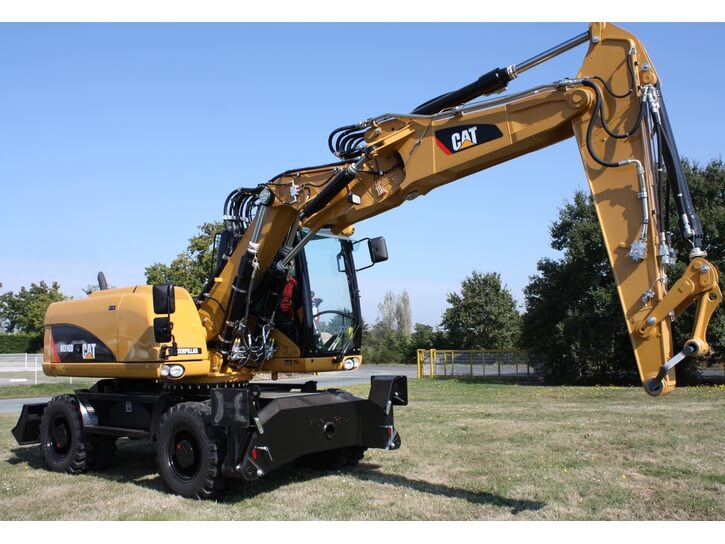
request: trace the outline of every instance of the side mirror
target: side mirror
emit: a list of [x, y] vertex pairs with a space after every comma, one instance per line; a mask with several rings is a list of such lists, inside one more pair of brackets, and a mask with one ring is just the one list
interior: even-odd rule
[[384, 261], [388, 260], [388, 255], [386, 243], [384, 237], [377, 237], [368, 240], [368, 245], [371, 261], [373, 264]]
[[384, 237], [377, 237], [375, 238], [364, 238], [353, 243], [354, 246], [360, 244], [364, 241], [368, 241], [368, 248], [370, 260], [370, 264], [356, 269], [357, 272], [364, 270], [373, 266], [377, 263], [388, 260], [388, 255], [387, 246]]
[[172, 329], [173, 325], [168, 316], [163, 317], [158, 317], [153, 319], [154, 338], [156, 343], [164, 343], [172, 341]]
[[167, 285], [153, 285], [153, 306], [155, 314], [164, 314], [168, 315], [175, 312], [175, 299], [174, 286], [166, 284]]

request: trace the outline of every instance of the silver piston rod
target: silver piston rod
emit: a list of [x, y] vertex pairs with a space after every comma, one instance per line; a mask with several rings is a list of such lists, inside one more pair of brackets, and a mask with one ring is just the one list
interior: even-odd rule
[[571, 49], [589, 41], [590, 35], [589, 30], [570, 39], [521, 63], [509, 67], [508, 69], [511, 73], [512, 79], [524, 72], [563, 53]]

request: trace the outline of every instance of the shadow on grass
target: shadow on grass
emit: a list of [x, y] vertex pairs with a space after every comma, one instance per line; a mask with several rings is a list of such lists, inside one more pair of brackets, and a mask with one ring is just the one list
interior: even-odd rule
[[[156, 457], [156, 444], [145, 440], [128, 440], [120, 439], [110, 467], [103, 470], [90, 470], [87, 475], [121, 483], [130, 483], [148, 489], [169, 493], [168, 489], [158, 473]], [[294, 482], [302, 482], [322, 477], [329, 472], [307, 470], [292, 465], [280, 468], [254, 483], [231, 479], [227, 481], [227, 488], [217, 502], [232, 503], [266, 493]], [[30, 468], [38, 470], [47, 470], [39, 446], [18, 446], [11, 450], [11, 455], [7, 462], [12, 465], [27, 464]]]
[[[158, 473], [156, 457], [156, 444], [143, 440], [126, 440], [120, 439], [111, 466], [103, 470], [91, 470], [85, 474], [120, 483], [129, 483], [144, 488], [166, 493], [170, 492]], [[267, 493], [290, 484], [313, 480], [324, 476], [330, 472], [306, 470], [290, 464], [279, 469], [254, 482], [245, 482], [233, 479], [227, 481], [226, 489], [217, 502], [233, 503]], [[11, 465], [27, 464], [31, 469], [46, 470], [45, 464], [39, 446], [18, 446], [10, 451], [12, 455], [6, 462]]]
[[[359, 480], [408, 488], [418, 492], [464, 500], [471, 503], [491, 505], [510, 509], [514, 515], [524, 511], [537, 511], [544, 507], [546, 503], [537, 501], [513, 499], [486, 492], [475, 491], [413, 479], [399, 474], [380, 472], [380, 465], [364, 462], [356, 467], [345, 470], [344, 474]], [[130, 483], [145, 488], [165, 493], [169, 492], [157, 471], [155, 443], [139, 440], [120, 440], [111, 467], [103, 471], [92, 471], [87, 474], [120, 483]], [[230, 504], [262, 495], [295, 483], [302, 483], [340, 472], [307, 469], [292, 464], [276, 470], [259, 480], [252, 482], [243, 482], [239, 480], [227, 480], [227, 490], [217, 499], [219, 503]], [[12, 465], [25, 463], [33, 469], [45, 470], [45, 465], [39, 447], [16, 447], [7, 462]]]
[[250, 498], [281, 488], [293, 482], [302, 482], [316, 479], [330, 474], [341, 473], [361, 481], [372, 482], [406, 488], [419, 492], [464, 500], [471, 503], [492, 505], [511, 509], [511, 514], [517, 514], [523, 511], [536, 511], [542, 509], [547, 503], [538, 501], [511, 499], [487, 492], [480, 492], [413, 479], [397, 474], [384, 473], [379, 471], [380, 465], [366, 463], [362, 463], [356, 467], [341, 471], [333, 471], [315, 470], [298, 467], [293, 464], [279, 469], [257, 481], [245, 483], [240, 486], [236, 486], [232, 483], [229, 490], [220, 498], [220, 502], [231, 503]]
[[[517, 514], [523, 511], [536, 511], [542, 509], [547, 503], [538, 501], [511, 499], [487, 492], [479, 492], [413, 479], [397, 474], [382, 473], [376, 470], [368, 469], [369, 465], [361, 464], [359, 468], [350, 472], [350, 475], [364, 481], [369, 481], [401, 487], [406, 487], [415, 491], [460, 499], [477, 504], [485, 504], [509, 508], [512, 514]], [[371, 468], [377, 468], [374, 464]]]
[[[142, 487], [168, 493], [168, 490], [158, 474], [157, 469], [155, 444], [144, 440], [120, 439], [118, 443], [117, 449], [110, 467], [103, 470], [92, 470], [86, 473], [91, 476], [96, 476], [106, 480], [122, 483], [132, 483]], [[41, 470], [47, 470], [39, 446], [30, 447], [18, 447], [11, 450], [12, 456], [8, 459], [8, 463], [13, 465], [25, 463], [31, 468]]]

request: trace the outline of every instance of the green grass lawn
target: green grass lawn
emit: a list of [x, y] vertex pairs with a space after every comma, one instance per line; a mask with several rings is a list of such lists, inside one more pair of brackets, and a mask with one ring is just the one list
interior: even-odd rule
[[77, 389], [82, 388], [87, 388], [90, 384], [86, 383], [76, 384], [49, 384], [27, 385], [17, 385], [4, 387], [0, 387], [0, 399], [42, 397], [50, 397], [66, 393], [71, 393]]
[[[292, 466], [281, 469], [250, 485], [232, 480], [220, 501], [199, 502], [168, 494], [156, 471], [154, 445], [144, 441], [121, 440], [113, 468], [103, 472], [94, 472], [75, 477], [45, 471], [37, 447], [17, 447], [9, 432], [18, 416], [0, 415], [0, 520], [538, 520], [725, 520], [725, 388], [683, 388], [662, 399], [651, 399], [639, 388], [589, 388], [497, 385], [445, 380], [411, 380], [409, 384], [410, 406], [396, 408], [397, 424], [404, 440], [400, 451], [369, 450], [359, 466], [344, 472], [317, 472]], [[368, 387], [350, 387], [354, 393], [365, 395]]]

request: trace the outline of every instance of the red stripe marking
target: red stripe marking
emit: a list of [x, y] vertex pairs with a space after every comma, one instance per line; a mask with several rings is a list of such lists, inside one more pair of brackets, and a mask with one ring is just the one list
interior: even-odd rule
[[52, 352], [53, 357], [51, 362], [54, 363], [58, 363], [60, 362], [60, 358], [57, 352], [54, 340], [52, 336], [52, 330], [51, 328], [50, 337], [50, 344]]
[[453, 153], [437, 138], [436, 137], [436, 142], [439, 148], [447, 155], [451, 155]]

